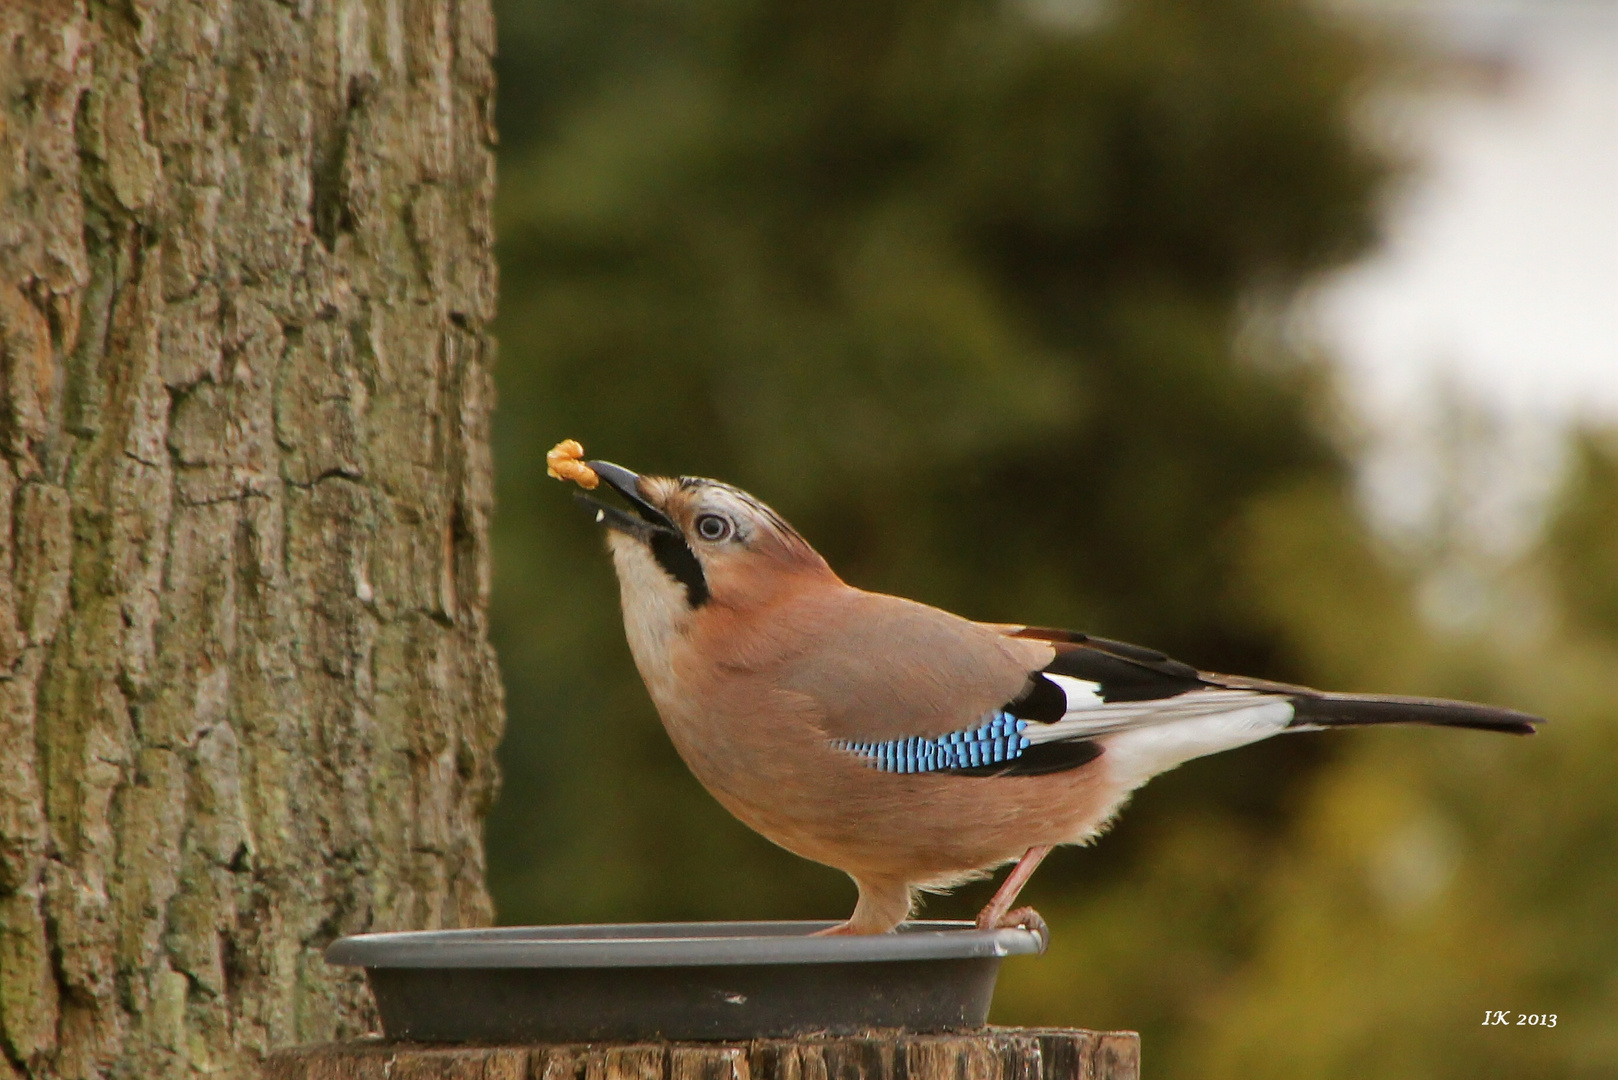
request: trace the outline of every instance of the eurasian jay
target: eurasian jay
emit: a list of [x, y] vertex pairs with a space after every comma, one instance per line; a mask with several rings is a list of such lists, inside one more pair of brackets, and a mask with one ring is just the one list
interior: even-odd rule
[[697, 779], [738, 819], [789, 851], [846, 872], [859, 888], [855, 911], [831, 933], [874, 934], [892, 930], [909, 915], [917, 890], [944, 890], [1007, 862], [1017, 864], [976, 922], [980, 927], [1044, 926], [1032, 909], [1012, 909], [1020, 889], [1052, 846], [1090, 841], [1147, 779], [1192, 759], [1290, 732], [1387, 723], [1413, 723], [1531, 734], [1539, 718], [1506, 709], [1439, 699], [1329, 693], [1271, 681], [1201, 672], [1151, 649], [1068, 631], [975, 622], [917, 602], [851, 587], [777, 512], [738, 488], [706, 478], [641, 476], [609, 462], [570, 460], [559, 476], [606, 483], [626, 499], [627, 511], [580, 494], [606, 532], [619, 583], [626, 635], [635, 662], [674, 745]]

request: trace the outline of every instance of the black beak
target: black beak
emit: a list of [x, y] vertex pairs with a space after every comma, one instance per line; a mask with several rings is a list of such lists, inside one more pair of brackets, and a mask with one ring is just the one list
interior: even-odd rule
[[688, 602], [693, 609], [704, 605], [710, 597], [702, 565], [672, 520], [645, 499], [641, 493], [637, 474], [614, 463], [589, 460], [588, 465], [602, 481], [624, 498], [633, 514], [580, 493], [575, 496], [591, 510], [597, 523], [638, 538], [647, 545], [656, 561], [672, 579], [685, 587]]
[[639, 476], [630, 470], [609, 462], [601, 461], [588, 461], [587, 465], [611, 488], [624, 498], [633, 512], [634, 516], [617, 507], [609, 505], [581, 492], [574, 496], [593, 513], [598, 524], [649, 540], [656, 533], [668, 533], [679, 537], [679, 531], [671, 520], [643, 498], [639, 489]]

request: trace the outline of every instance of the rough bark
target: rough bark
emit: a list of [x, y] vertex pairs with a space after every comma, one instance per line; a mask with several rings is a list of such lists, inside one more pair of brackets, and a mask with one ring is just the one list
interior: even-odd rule
[[499, 681], [485, 634], [491, 477], [486, 432], [491, 393], [492, 20], [487, 0], [0, 0], [0, 585], [0, 1077], [246, 1075], [269, 1047], [365, 1031], [370, 1017], [362, 982], [324, 966], [320, 949], [342, 932], [479, 924], [491, 915], [482, 880], [481, 820], [495, 792], [493, 753], [502, 721]]
[[1095, 1032], [1072, 1029], [991, 1029], [978, 1033], [934, 1037], [881, 1031], [865, 1036], [768, 1040], [746, 1043], [478, 1047], [438, 1047], [371, 1041], [301, 1049], [274, 1055], [266, 1070], [266, 1080], [1139, 1080], [1139, 1036], [1132, 1032]]

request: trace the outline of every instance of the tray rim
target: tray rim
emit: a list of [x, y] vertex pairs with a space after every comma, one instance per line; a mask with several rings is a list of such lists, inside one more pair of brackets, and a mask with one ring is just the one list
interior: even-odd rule
[[1022, 928], [979, 930], [970, 922], [927, 920], [907, 922], [895, 933], [859, 936], [815, 937], [810, 934], [836, 924], [828, 921], [633, 923], [576, 924], [360, 934], [337, 939], [324, 950], [329, 964], [353, 967], [435, 969], [712, 967], [933, 961], [992, 958], [1043, 953], [1045, 937]]

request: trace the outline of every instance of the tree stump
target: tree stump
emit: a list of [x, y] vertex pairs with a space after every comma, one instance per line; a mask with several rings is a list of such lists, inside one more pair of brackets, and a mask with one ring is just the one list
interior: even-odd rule
[[372, 1039], [286, 1050], [272, 1055], [266, 1063], [264, 1080], [1139, 1080], [1139, 1036], [1135, 1033], [1056, 1029], [992, 1028], [972, 1034], [920, 1035], [885, 1030], [852, 1037], [829, 1036], [736, 1043], [665, 1043], [545, 1045], [478, 1047], [411, 1044]]

